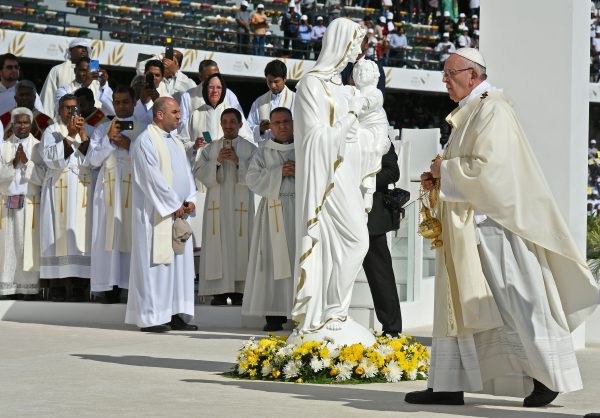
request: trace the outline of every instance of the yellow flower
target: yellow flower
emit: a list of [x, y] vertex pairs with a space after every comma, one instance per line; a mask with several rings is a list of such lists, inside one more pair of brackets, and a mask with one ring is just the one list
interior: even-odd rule
[[256, 376], [257, 372], [255, 369], [250, 369], [248, 373], [249, 373], [249, 375], [253, 377]]
[[302, 378], [298, 378], [296, 381], [296, 383], [303, 383], [303, 379]]
[[319, 350], [319, 356], [324, 359], [327, 358], [329, 358], [329, 351], [327, 347], [324, 347]]
[[337, 368], [333, 367], [335, 368], [331, 368], [330, 374], [331, 376], [335, 376], [339, 373], [338, 372]]
[[358, 375], [360, 375], [364, 374], [365, 370], [364, 371], [363, 367], [360, 366], [355, 369], [355, 373]]
[[275, 378], [279, 378], [279, 377], [281, 374], [282, 373], [278, 370], [273, 370], [272, 372], [272, 376]]

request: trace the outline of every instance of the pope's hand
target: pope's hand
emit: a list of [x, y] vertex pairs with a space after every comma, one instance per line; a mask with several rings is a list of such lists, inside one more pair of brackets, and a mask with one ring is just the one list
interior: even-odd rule
[[437, 158], [432, 161], [432, 162], [430, 166], [430, 170], [433, 177], [436, 178], [440, 178], [441, 176], [441, 170], [442, 158]]
[[435, 185], [435, 180], [431, 172], [423, 172], [420, 177], [422, 186], [425, 190], [429, 191], [433, 189]]

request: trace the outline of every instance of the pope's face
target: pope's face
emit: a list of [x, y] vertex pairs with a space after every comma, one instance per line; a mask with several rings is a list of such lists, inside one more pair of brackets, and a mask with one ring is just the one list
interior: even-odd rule
[[225, 113], [221, 118], [221, 125], [223, 132], [225, 138], [229, 139], [233, 139], [237, 137], [239, 132], [242, 126], [242, 123], [238, 121], [235, 115], [231, 113]]
[[458, 102], [470, 94], [470, 93], [476, 85], [475, 72], [472, 70], [473, 66], [467, 61], [461, 58], [460, 56], [453, 54], [446, 61], [444, 65], [444, 74], [442, 80], [445, 84], [451, 100]]

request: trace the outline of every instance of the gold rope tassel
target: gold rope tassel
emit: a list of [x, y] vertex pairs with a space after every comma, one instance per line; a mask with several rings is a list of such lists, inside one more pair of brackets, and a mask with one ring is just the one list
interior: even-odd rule
[[[443, 246], [443, 241], [439, 238], [442, 233], [442, 225], [440, 221], [437, 217], [437, 206], [439, 198], [440, 188], [440, 180], [431, 178], [434, 183], [434, 187], [429, 191], [425, 189], [423, 183], [426, 179], [421, 181], [419, 199], [420, 205], [420, 222], [418, 230], [419, 234], [425, 238], [432, 240], [431, 250]], [[442, 158], [441, 156], [437, 156], [436, 159]]]

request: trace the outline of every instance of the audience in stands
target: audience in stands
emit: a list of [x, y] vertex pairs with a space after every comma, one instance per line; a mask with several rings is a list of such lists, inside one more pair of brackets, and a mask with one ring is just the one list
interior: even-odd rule
[[254, 54], [260, 56], [265, 56], [265, 37], [267, 30], [269, 26], [267, 15], [265, 13], [263, 4], [257, 4], [256, 12], [252, 14], [250, 22], [253, 33]]
[[240, 9], [235, 13], [235, 17], [237, 25], [237, 30], [238, 34], [237, 36], [238, 52], [244, 54], [249, 53], [248, 44], [249, 46], [250, 32], [250, 13], [248, 10], [248, 2], [244, 0], [240, 4]]

